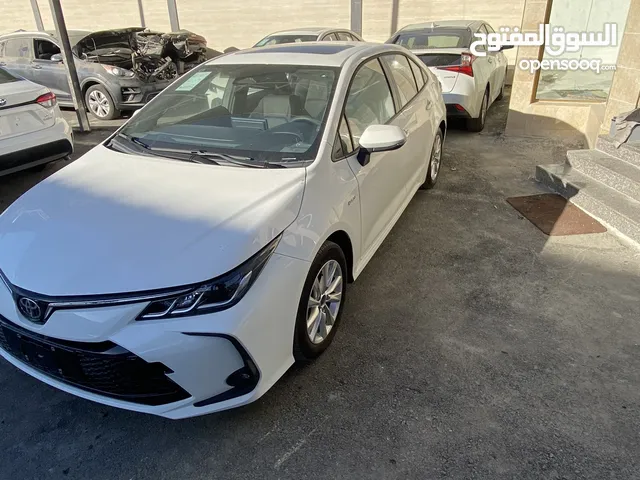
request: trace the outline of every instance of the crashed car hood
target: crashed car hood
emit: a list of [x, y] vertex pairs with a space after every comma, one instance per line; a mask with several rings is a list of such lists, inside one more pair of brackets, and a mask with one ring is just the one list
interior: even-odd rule
[[88, 41], [93, 40], [99, 48], [103, 41], [121, 37], [123, 42], [125, 42], [129, 39], [131, 35], [145, 30], [145, 28], [139, 27], [132, 27], [130, 28], [126, 28], [93, 32], [78, 40], [77, 44], [83, 43], [88, 46], [93, 46], [93, 42], [87, 43]]
[[12, 284], [35, 293], [54, 296], [85, 295], [132, 292], [174, 287], [208, 280], [227, 272], [249, 258], [277, 236], [295, 220], [301, 204], [305, 178], [305, 168], [268, 169], [206, 165], [154, 157], [123, 154], [98, 146], [80, 159], [51, 176], [24, 194], [0, 216], [0, 269]]

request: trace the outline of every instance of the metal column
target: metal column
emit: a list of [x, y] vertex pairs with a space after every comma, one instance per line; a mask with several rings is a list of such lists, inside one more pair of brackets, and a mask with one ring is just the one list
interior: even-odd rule
[[350, 19], [351, 26], [351, 30], [355, 32], [360, 35], [362, 35], [362, 0], [351, 0]]
[[37, 0], [30, 0], [31, 6], [36, 24], [38, 30], [40, 31], [44, 31], [44, 27], [39, 7]]
[[62, 10], [60, 0], [50, 0], [51, 10], [55, 27], [60, 43], [65, 65], [67, 70], [69, 86], [71, 87], [71, 93], [81, 132], [89, 132], [90, 128], [85, 101], [81, 91], [75, 63]]
[[142, 0], [137, 0], [139, 12], [140, 20], [141, 27], [146, 28], [146, 23], [145, 21], [144, 12]]
[[169, 15], [171, 30], [175, 32], [176, 31], [180, 30], [179, 24], [178, 13], [176, 2], [176, 0], [167, 0], [168, 11]]
[[392, 0], [391, 24], [391, 30], [390, 35], [393, 35], [398, 29], [398, 22], [399, 6], [400, 0]]

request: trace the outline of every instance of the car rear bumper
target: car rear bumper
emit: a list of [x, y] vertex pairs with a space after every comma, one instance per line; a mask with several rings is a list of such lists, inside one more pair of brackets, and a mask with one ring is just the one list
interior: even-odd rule
[[73, 142], [72, 129], [58, 112], [53, 126], [31, 133], [27, 133], [0, 141], [0, 176], [30, 168], [66, 157], [73, 152]]
[[445, 103], [447, 111], [447, 116], [452, 117], [467, 118], [471, 118], [473, 109], [471, 98], [466, 95], [455, 93], [443, 93], [443, 99]]
[[[166, 320], [135, 320], [148, 303], [56, 310], [43, 325], [33, 324], [19, 313], [13, 296], [7, 287], [0, 281], [0, 315], [4, 317], [0, 342], [0, 355], [20, 369], [43, 382], [80, 397], [107, 405], [176, 419], [200, 415], [231, 408], [252, 402], [264, 394], [293, 363], [292, 346], [295, 321], [301, 289], [309, 267], [307, 262], [274, 254], [244, 298], [232, 308], [212, 314]], [[9, 346], [7, 336], [15, 343]]]

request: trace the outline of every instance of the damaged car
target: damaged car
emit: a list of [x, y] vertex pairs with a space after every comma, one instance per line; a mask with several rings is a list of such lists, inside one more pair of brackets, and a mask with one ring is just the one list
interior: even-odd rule
[[[119, 117], [123, 111], [131, 111], [140, 108], [159, 93], [177, 77], [215, 55], [207, 47], [203, 37], [188, 31], [182, 31], [169, 33], [153, 32], [139, 27], [96, 32], [68, 30], [81, 88], [89, 111], [97, 118], [107, 120]], [[22, 31], [0, 36], [0, 64], [10, 72], [14, 74], [50, 88], [56, 96], [60, 105], [73, 107], [73, 100], [56, 32], [26, 32]]]

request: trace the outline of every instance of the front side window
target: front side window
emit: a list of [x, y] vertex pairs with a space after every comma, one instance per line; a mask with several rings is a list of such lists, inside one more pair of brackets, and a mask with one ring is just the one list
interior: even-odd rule
[[173, 151], [185, 153], [202, 152], [241, 156], [260, 162], [277, 162], [281, 163], [313, 160], [316, 155], [339, 72], [339, 68], [296, 65], [213, 65], [207, 65], [187, 74], [167, 89], [124, 126], [119, 136], [133, 141], [139, 146], [161, 154]]
[[[549, 27], [552, 32], [555, 27], [562, 27], [567, 32], [592, 33], [603, 32], [605, 23], [617, 24], [617, 46], [580, 46], [576, 52], [563, 51], [556, 55], [550, 55], [545, 50], [542, 60], [550, 63], [551, 69], [539, 70], [536, 99], [554, 101], [562, 100], [577, 101], [607, 101], [613, 80], [614, 71], [602, 69], [598, 72], [589, 68], [589, 60], [598, 60], [603, 65], [616, 65], [631, 0], [552, 0]], [[584, 70], [579, 67], [580, 62], [588, 64]], [[558, 50], [557, 46], [548, 46], [553, 50]]]
[[334, 147], [334, 151], [333, 158], [337, 160], [349, 154], [354, 150], [352, 141], [350, 133], [347, 126], [345, 117], [343, 115], [340, 120]]
[[34, 47], [35, 59], [40, 60], [50, 60], [53, 55], [61, 53], [59, 47], [47, 40], [35, 39], [34, 42]]
[[5, 57], [26, 58], [30, 58], [30, 45], [31, 40], [27, 38], [16, 38], [7, 40], [5, 48]]
[[345, 105], [345, 114], [355, 147], [359, 146], [359, 139], [366, 128], [371, 125], [384, 124], [396, 114], [391, 92], [386, 77], [377, 58], [369, 61], [359, 68], [352, 81]]
[[381, 57], [382, 60], [389, 69], [394, 83], [397, 85], [400, 98], [400, 108], [404, 107], [417, 93], [417, 89], [413, 74], [407, 58], [403, 55], [397, 54], [395, 55], [385, 55]]

